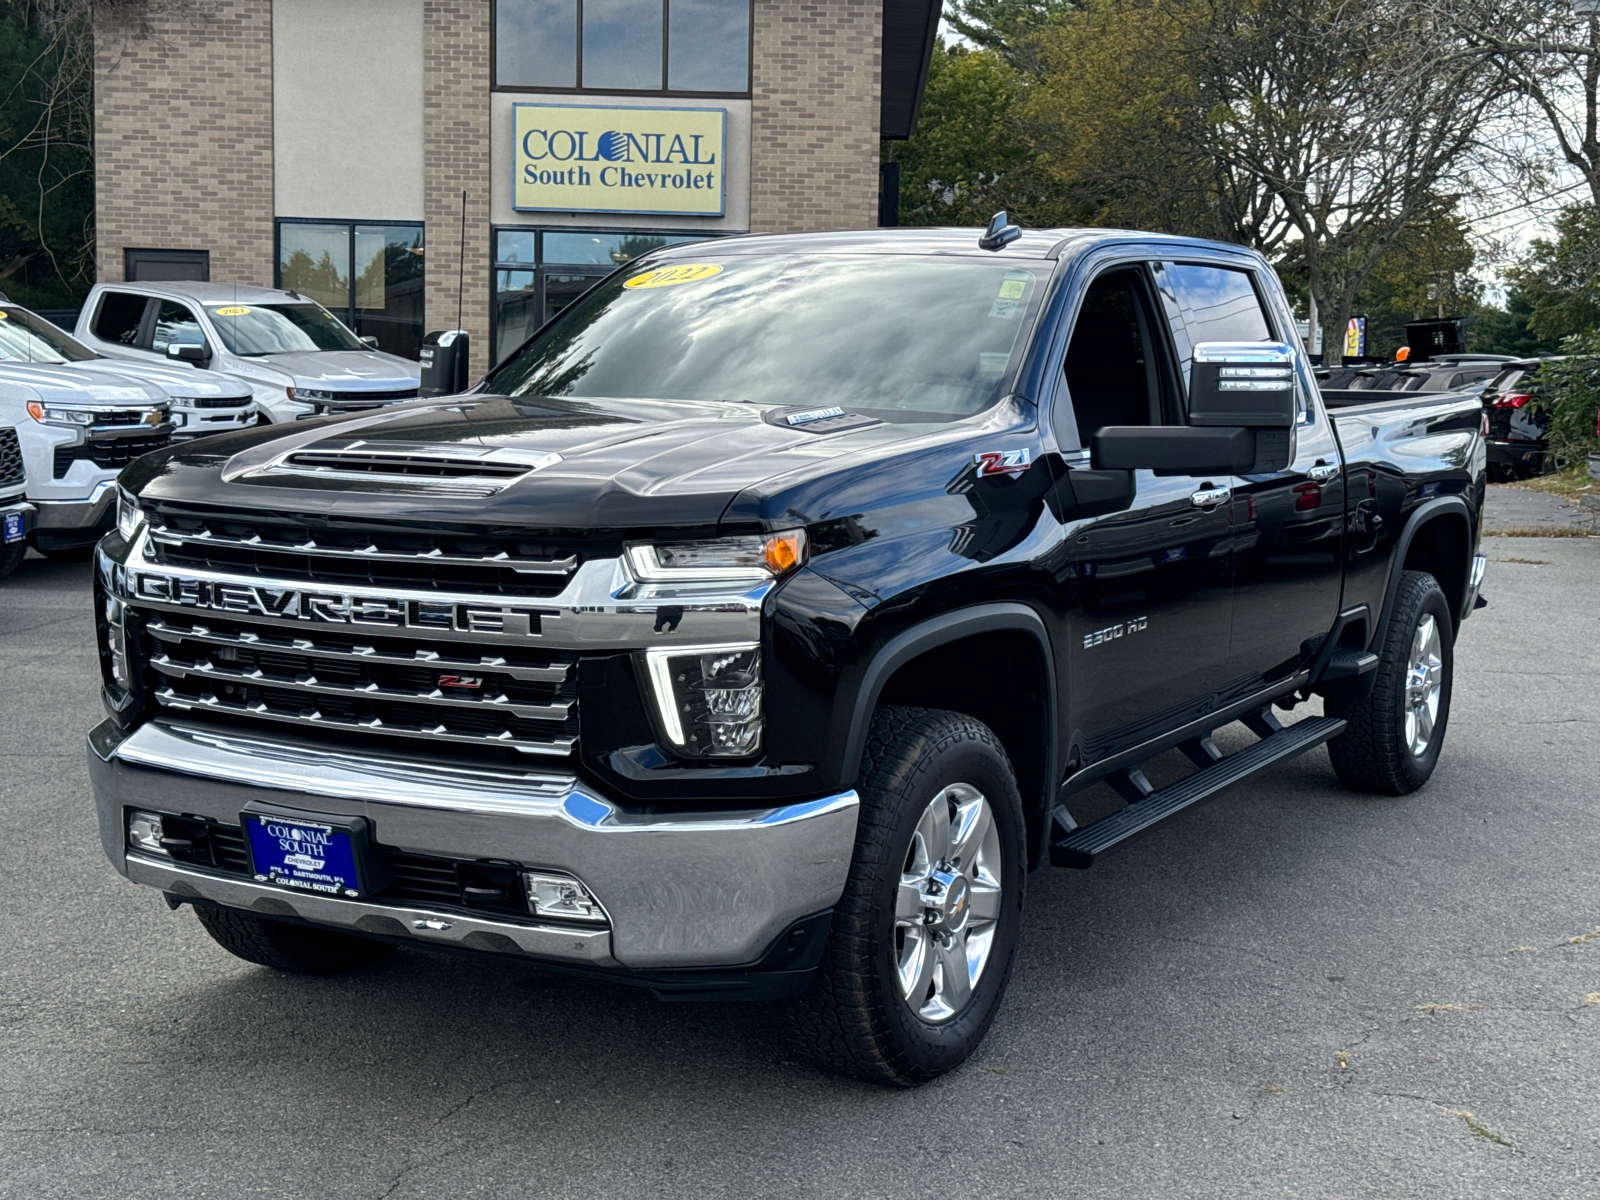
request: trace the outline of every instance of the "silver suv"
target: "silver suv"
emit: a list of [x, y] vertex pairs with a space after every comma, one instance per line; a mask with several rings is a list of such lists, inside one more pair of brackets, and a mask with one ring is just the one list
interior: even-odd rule
[[97, 351], [113, 357], [143, 361], [163, 360], [228, 374], [248, 382], [266, 420], [276, 423], [376, 407], [416, 397], [420, 384], [420, 365], [375, 349], [375, 340], [360, 338], [319, 303], [291, 291], [219, 283], [175, 282], [96, 284], [79, 315], [76, 338]]

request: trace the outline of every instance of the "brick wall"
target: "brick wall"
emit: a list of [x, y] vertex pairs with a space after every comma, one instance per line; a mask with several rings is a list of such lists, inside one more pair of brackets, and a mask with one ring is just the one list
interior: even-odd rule
[[271, 0], [169, 0], [133, 26], [102, 18], [96, 25], [95, 87], [98, 280], [124, 279], [124, 248], [209, 249], [212, 280], [271, 286], [273, 279], [272, 63]]
[[490, 58], [491, 5], [488, 0], [424, 0], [424, 194], [426, 229], [426, 328], [430, 330], [456, 327], [462, 222], [462, 193], [467, 194], [465, 269], [462, 326], [470, 332], [470, 375], [475, 379], [488, 369], [489, 284]]
[[877, 213], [881, 66], [882, 0], [814, 0], [808, 3], [756, 0], [753, 68], [751, 222], [752, 231], [798, 231], [877, 226]]

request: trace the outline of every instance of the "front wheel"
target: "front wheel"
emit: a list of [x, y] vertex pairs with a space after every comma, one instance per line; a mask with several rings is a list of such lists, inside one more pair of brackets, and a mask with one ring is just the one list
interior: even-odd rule
[[853, 861], [821, 967], [809, 992], [789, 1006], [794, 1029], [806, 1051], [828, 1070], [890, 1086], [917, 1086], [957, 1066], [977, 1048], [999, 1008], [1018, 945], [1025, 869], [1025, 831], [1020, 797], [1010, 763], [992, 731], [973, 718], [953, 712], [885, 706], [874, 713], [861, 773], [861, 803]]
[[26, 541], [20, 541], [0, 546], [0, 580], [4, 579], [13, 573], [25, 557], [28, 549]]
[[393, 944], [273, 919], [203, 901], [195, 901], [194, 911], [204, 929], [219, 945], [237, 957], [290, 974], [328, 975], [360, 967], [391, 954]]
[[1349, 723], [1345, 732], [1328, 743], [1330, 759], [1342, 782], [1354, 790], [1391, 795], [1406, 795], [1426, 784], [1437, 764], [1448, 720], [1453, 678], [1453, 620], [1444, 594], [1432, 574], [1408, 570], [1401, 578], [1370, 696], [1359, 703], [1328, 698], [1324, 707], [1327, 715], [1342, 717]]

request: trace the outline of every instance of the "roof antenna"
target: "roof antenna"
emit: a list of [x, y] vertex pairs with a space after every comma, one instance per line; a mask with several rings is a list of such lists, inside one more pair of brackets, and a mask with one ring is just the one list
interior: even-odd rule
[[978, 241], [979, 248], [991, 251], [997, 251], [1021, 236], [1021, 228], [1009, 222], [1006, 210], [1000, 210], [992, 218], [984, 234]]

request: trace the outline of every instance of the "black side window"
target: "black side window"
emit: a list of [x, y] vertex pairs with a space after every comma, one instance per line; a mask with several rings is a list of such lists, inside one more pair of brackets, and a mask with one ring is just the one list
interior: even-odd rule
[[132, 346], [136, 344], [148, 302], [148, 297], [118, 292], [106, 292], [102, 297], [92, 328], [95, 336], [104, 341]]
[[1193, 344], [1205, 342], [1256, 342], [1273, 340], [1271, 326], [1248, 272], [1208, 265], [1179, 263], [1166, 266], [1166, 277], [1176, 296]]
[[192, 312], [184, 305], [170, 301], [162, 301], [158, 314], [151, 348], [160, 353], [165, 353], [169, 344], [184, 344], [203, 345], [205, 340], [198, 322]]
[[1147, 286], [1137, 268], [1104, 273], [1091, 283], [1073, 327], [1064, 364], [1064, 377], [1072, 405], [1079, 447], [1088, 448], [1095, 432], [1105, 426], [1142, 426], [1169, 422], [1176, 409], [1176, 388], [1164, 340], [1158, 336]]

